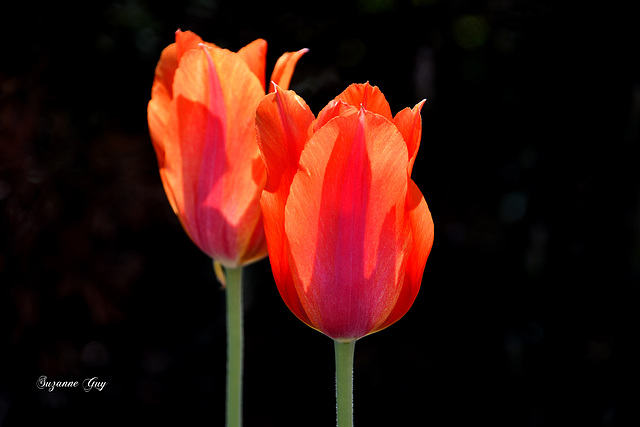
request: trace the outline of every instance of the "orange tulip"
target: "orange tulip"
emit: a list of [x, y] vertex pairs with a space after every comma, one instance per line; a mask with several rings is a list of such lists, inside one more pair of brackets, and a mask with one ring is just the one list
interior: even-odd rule
[[[224, 266], [235, 268], [267, 256], [259, 199], [266, 181], [265, 169], [256, 143], [255, 120], [256, 107], [265, 94], [266, 41], [259, 39], [249, 44], [235, 53], [205, 42], [193, 32], [176, 31], [176, 42], [164, 49], [156, 69], [151, 99], [148, 105], [148, 121], [151, 137], [157, 156], [162, 182], [170, 203], [188, 235], [202, 251]], [[304, 49], [297, 52], [284, 54], [277, 62], [271, 79], [287, 88], [298, 59], [305, 53]]]
[[292, 91], [278, 89], [261, 101], [257, 109], [258, 142], [267, 170], [267, 181], [261, 201], [270, 260], [278, 289], [286, 304], [299, 319], [337, 341], [349, 342], [385, 328], [400, 319], [412, 305], [418, 293], [425, 265], [433, 243], [433, 221], [424, 198], [411, 176], [421, 137], [421, 102], [412, 109], [406, 108], [393, 117], [382, 92], [368, 84], [353, 84], [323, 109], [316, 118], [303, 100]]

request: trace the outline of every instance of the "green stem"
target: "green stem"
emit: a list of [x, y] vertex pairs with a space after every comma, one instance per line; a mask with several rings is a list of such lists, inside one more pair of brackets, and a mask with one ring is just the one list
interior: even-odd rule
[[240, 427], [242, 424], [242, 385], [243, 363], [243, 327], [242, 316], [243, 312], [242, 297], [242, 267], [236, 268], [226, 268], [226, 275], [227, 337], [227, 391], [226, 414], [226, 427]]
[[336, 390], [337, 412], [337, 427], [353, 427], [353, 367], [355, 340], [348, 342], [340, 342], [334, 339], [336, 366]]

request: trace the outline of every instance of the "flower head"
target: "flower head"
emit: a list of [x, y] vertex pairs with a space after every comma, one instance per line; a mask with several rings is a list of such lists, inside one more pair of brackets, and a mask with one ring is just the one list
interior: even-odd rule
[[433, 222], [423, 195], [410, 177], [421, 138], [421, 102], [412, 109], [406, 108], [393, 117], [388, 104], [379, 88], [367, 84], [353, 84], [332, 101], [315, 117], [303, 100], [292, 91], [278, 89], [259, 103], [256, 119], [259, 146], [267, 168], [267, 181], [261, 201], [270, 260], [276, 283], [285, 302], [295, 315], [310, 326], [339, 341], [350, 341], [380, 330], [394, 323], [408, 311], [418, 293], [424, 268], [433, 243]]
[[[242, 48], [236, 53], [205, 42], [193, 32], [176, 31], [176, 42], [164, 49], [156, 69], [148, 111], [148, 120], [151, 138], [156, 152], [162, 181], [169, 201], [187, 233], [200, 249], [222, 265], [235, 268], [267, 256], [259, 199], [266, 180], [266, 172], [256, 143], [255, 116], [256, 107], [265, 94], [265, 70], [267, 42], [259, 39]], [[306, 50], [285, 54], [278, 60], [271, 78], [287, 88], [296, 63]]]

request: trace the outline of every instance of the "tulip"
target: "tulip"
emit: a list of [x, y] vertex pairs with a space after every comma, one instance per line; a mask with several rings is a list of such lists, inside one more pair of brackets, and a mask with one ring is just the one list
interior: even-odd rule
[[[334, 339], [336, 346], [336, 360], [344, 359], [347, 366], [352, 363], [354, 342], [358, 339], [387, 327], [399, 320], [411, 307], [419, 290], [425, 265], [433, 243], [433, 223], [427, 203], [411, 176], [421, 137], [421, 101], [412, 109], [406, 108], [393, 117], [388, 103], [379, 89], [368, 84], [353, 84], [332, 101], [315, 117], [303, 100], [293, 92], [278, 88], [258, 104], [256, 119], [258, 142], [267, 170], [267, 181], [261, 199], [269, 256], [276, 284], [285, 303], [297, 317], [311, 327]], [[340, 384], [340, 370], [338, 366], [338, 418], [350, 418], [350, 406], [340, 414], [340, 390], [350, 389], [350, 375], [341, 375], [348, 384]]]
[[433, 241], [433, 223], [425, 199], [410, 176], [421, 136], [420, 112], [423, 102], [392, 117], [388, 103], [377, 87], [362, 84], [352, 85], [322, 110], [316, 119], [304, 101], [292, 91], [279, 90], [265, 97], [257, 109], [258, 142], [267, 168], [267, 181], [261, 201], [272, 270], [282, 298], [295, 315], [310, 326], [339, 341], [352, 341], [385, 328], [400, 319], [408, 310], [417, 296], [423, 272]]
[[[151, 137], [157, 156], [162, 182], [169, 201], [187, 234], [202, 251], [225, 267], [239, 267], [267, 256], [259, 199], [266, 180], [266, 175], [256, 142], [255, 125], [255, 110], [259, 102], [265, 95], [265, 68], [267, 43], [259, 38], [235, 53], [205, 42], [193, 32], [176, 31], [176, 42], [164, 49], [156, 69], [148, 111], [148, 120]], [[271, 78], [287, 88], [297, 61], [307, 51], [303, 49], [297, 52], [284, 54], [277, 62]]]
[[[227, 389], [227, 426], [241, 426], [242, 340], [242, 267], [268, 255], [259, 200], [266, 181], [266, 171], [256, 141], [255, 118], [256, 107], [265, 94], [266, 41], [257, 39], [235, 53], [204, 41], [194, 33], [177, 31], [175, 42], [164, 49], [156, 69], [148, 111], [148, 121], [151, 139], [157, 155], [161, 179], [170, 204], [187, 234], [200, 249], [214, 260], [214, 268], [219, 279], [226, 286], [228, 346]], [[306, 49], [285, 54], [276, 63], [271, 79], [284, 87], [288, 87], [294, 68]], [[225, 278], [221, 265], [227, 269]]]

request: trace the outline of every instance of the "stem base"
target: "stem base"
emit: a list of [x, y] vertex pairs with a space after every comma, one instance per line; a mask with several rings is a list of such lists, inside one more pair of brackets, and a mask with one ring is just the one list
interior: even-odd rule
[[227, 333], [227, 378], [226, 427], [240, 427], [242, 424], [242, 388], [243, 366], [243, 314], [242, 291], [242, 267], [226, 269], [226, 287]]
[[336, 367], [336, 391], [337, 413], [337, 427], [353, 427], [353, 366], [355, 343], [357, 341], [341, 342], [334, 340]]

